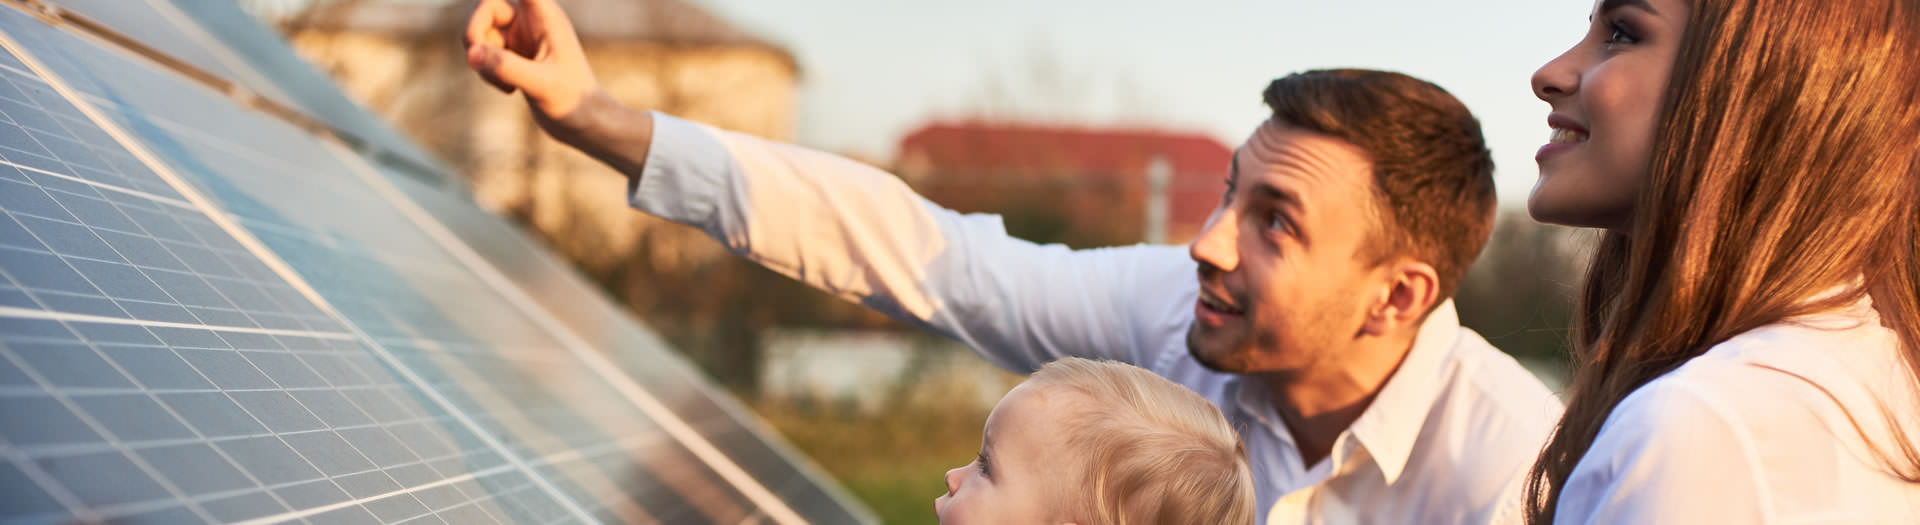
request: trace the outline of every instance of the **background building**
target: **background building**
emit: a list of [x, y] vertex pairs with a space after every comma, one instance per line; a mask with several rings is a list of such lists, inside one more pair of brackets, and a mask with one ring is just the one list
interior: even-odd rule
[[[518, 97], [505, 96], [475, 78], [454, 40], [461, 33], [472, 2], [436, 3], [346, 0], [322, 3], [282, 24], [295, 47], [338, 80], [348, 93], [391, 120], [470, 178], [481, 203], [525, 220], [583, 263], [597, 268], [631, 256], [634, 243], [654, 220], [630, 213], [617, 196], [624, 186], [613, 172], [589, 158], [544, 137]], [[597, 76], [615, 98], [633, 107], [652, 108], [725, 128], [775, 139], [787, 139], [793, 126], [794, 94], [799, 72], [790, 52], [750, 36], [681, 0], [577, 0], [562, 2], [574, 20]]]
[[[928, 124], [907, 135], [899, 145], [898, 173], [919, 191], [935, 201], [962, 211], [1003, 213], [1015, 234], [1034, 240], [1066, 242], [1079, 247], [1153, 241], [1183, 243], [1198, 233], [1219, 200], [1231, 160], [1231, 149], [1207, 135], [1148, 129], [1100, 128], [976, 121]], [[1164, 213], [1149, 212], [1155, 200], [1164, 202]], [[1155, 173], [1164, 178], [1156, 192]]]
[[[376, 111], [469, 178], [479, 203], [522, 222], [656, 326], [731, 387], [751, 393], [757, 377], [759, 334], [780, 316], [771, 312], [795, 301], [771, 299], [800, 291], [738, 261], [703, 234], [628, 209], [624, 197], [625, 179], [604, 165], [543, 135], [518, 96], [506, 96], [476, 78], [457, 43], [474, 2], [416, 2], [385, 0], [316, 0], [277, 23], [299, 52], [328, 72], [356, 99]], [[654, 109], [724, 128], [774, 139], [789, 139], [794, 121], [795, 90], [800, 73], [791, 52], [750, 35], [682, 0], [563, 0], [597, 76], [611, 96], [632, 107]], [[788, 310], [861, 318], [854, 309], [803, 298]], [[745, 294], [745, 290], [769, 289], [767, 296]]]

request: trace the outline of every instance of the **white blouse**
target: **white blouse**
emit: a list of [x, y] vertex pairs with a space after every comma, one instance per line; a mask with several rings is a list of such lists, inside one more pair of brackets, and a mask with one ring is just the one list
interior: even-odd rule
[[1811, 524], [1920, 523], [1920, 486], [1895, 477], [1884, 456], [1903, 470], [1912, 471], [1891, 428], [1904, 427], [1906, 443], [1920, 449], [1920, 400], [1914, 374], [1898, 353], [1898, 336], [1883, 326], [1868, 300], [1849, 307], [1756, 329], [1726, 341], [1633, 392], [1611, 412], [1595, 442], [1569, 477], [1556, 509], [1556, 523], [1746, 523]]

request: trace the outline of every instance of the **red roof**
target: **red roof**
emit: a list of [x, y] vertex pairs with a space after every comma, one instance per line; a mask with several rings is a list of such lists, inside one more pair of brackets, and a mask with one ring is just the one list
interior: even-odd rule
[[1232, 151], [1213, 138], [1199, 134], [1140, 129], [1104, 129], [992, 123], [935, 123], [909, 134], [901, 143], [902, 158], [914, 151], [925, 154], [932, 165], [951, 169], [1039, 169], [1066, 170], [1076, 174], [1113, 176], [1142, 173], [1147, 162], [1155, 156], [1162, 156], [1171, 162], [1175, 174], [1203, 173], [1225, 176]]
[[[1173, 176], [1169, 189], [1168, 241], [1181, 243], [1195, 235], [1218, 202], [1231, 160], [1230, 148], [1203, 134], [1146, 129], [1070, 127], [1022, 124], [967, 122], [931, 124], [911, 133], [901, 142], [897, 168], [906, 179], [928, 189], [955, 184], [1009, 188], [1034, 183], [1036, 179], [1065, 180], [1093, 195], [1104, 189], [1107, 198], [1144, 202], [1147, 166], [1158, 157], [1171, 166]], [[1144, 204], [1123, 201], [1124, 207], [1109, 202], [1104, 206], [1066, 204], [1076, 222], [1088, 224], [1115, 221], [1115, 215], [1130, 214], [1144, 218]], [[950, 205], [967, 210], [969, 198], [948, 190]], [[965, 180], [951, 180], [956, 174]]]

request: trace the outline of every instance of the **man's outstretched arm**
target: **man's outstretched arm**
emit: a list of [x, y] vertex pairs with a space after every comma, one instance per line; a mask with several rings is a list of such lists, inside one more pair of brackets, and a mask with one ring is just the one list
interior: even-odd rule
[[630, 177], [640, 175], [651, 144], [652, 114], [624, 107], [604, 91], [593, 74], [572, 24], [554, 0], [521, 0], [517, 4], [502, 0], [482, 0], [469, 20], [464, 36], [467, 63], [487, 82], [506, 93], [520, 92], [526, 99], [535, 120], [551, 136], [598, 159]]
[[891, 174], [835, 156], [619, 106], [597, 86], [565, 15], [549, 0], [525, 0], [517, 6], [498, 0], [483, 1], [468, 28], [468, 61], [486, 79], [505, 91], [522, 91], [541, 126], [558, 139], [586, 152], [631, 177], [630, 203], [641, 210], [702, 229], [741, 255], [803, 282], [970, 344], [1001, 366], [1024, 371], [1066, 354], [1145, 363], [1144, 349], [1161, 350], [1164, 333], [1181, 329], [1182, 307], [1191, 305], [1193, 266], [1176, 247], [1137, 247], [1075, 252], [1060, 246], [1040, 246], [1008, 236], [996, 216], [959, 214], [926, 201]]

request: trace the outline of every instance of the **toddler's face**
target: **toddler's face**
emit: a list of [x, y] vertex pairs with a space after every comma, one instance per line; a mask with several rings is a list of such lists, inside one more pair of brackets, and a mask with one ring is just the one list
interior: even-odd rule
[[987, 419], [980, 455], [973, 463], [947, 471], [945, 478], [948, 492], [934, 501], [936, 514], [943, 525], [1021, 523], [1038, 524], [1058, 521], [1065, 504], [1056, 495], [1078, 493], [1067, 485], [1080, 468], [1078, 455], [1067, 446], [1061, 418], [1074, 412], [1073, 404], [1087, 402], [1076, 392], [1034, 386], [1023, 382], [1002, 399]]

